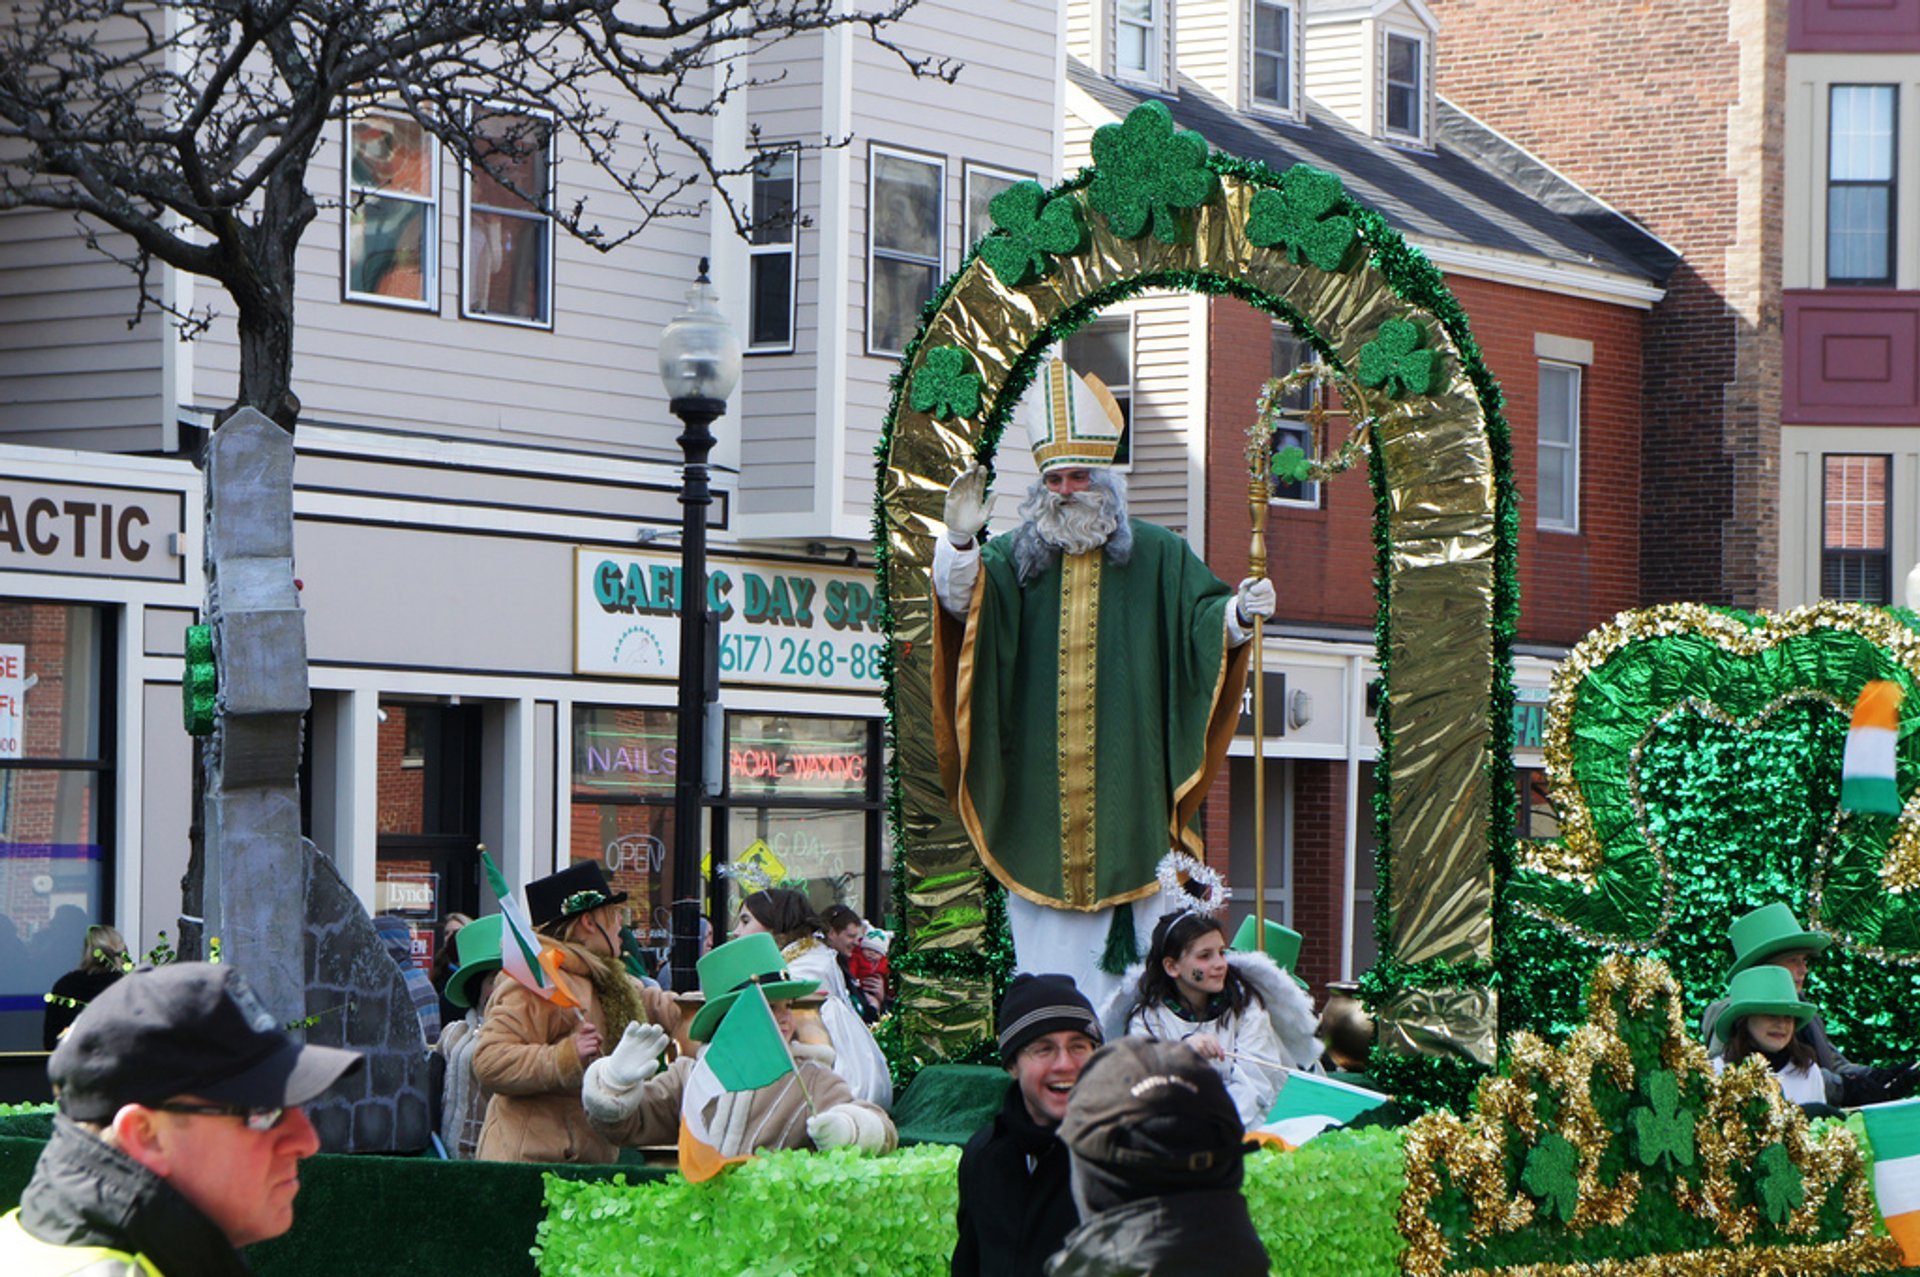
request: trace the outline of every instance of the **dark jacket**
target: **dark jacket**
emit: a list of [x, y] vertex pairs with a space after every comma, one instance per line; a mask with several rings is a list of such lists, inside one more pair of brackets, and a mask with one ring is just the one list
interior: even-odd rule
[[116, 970], [99, 972], [76, 969], [60, 977], [50, 989], [51, 997], [62, 1000], [47, 1002], [43, 1018], [43, 1049], [50, 1052], [57, 1046], [61, 1033], [71, 1025], [84, 1007], [118, 979], [123, 972]]
[[61, 1116], [56, 1118], [53, 1133], [20, 1200], [19, 1224], [32, 1238], [60, 1247], [98, 1247], [144, 1257], [166, 1277], [244, 1277], [251, 1270], [218, 1227], [162, 1179]]
[[1044, 1269], [1048, 1277], [1257, 1277], [1270, 1273], [1269, 1258], [1252, 1224], [1243, 1196], [1236, 1188], [1143, 1198], [1095, 1214], [1067, 1237], [1064, 1247]]
[[1056, 1252], [1079, 1221], [1070, 1190], [1070, 1156], [1052, 1128], [1039, 1126], [1028, 1112], [1017, 1083], [1010, 1083], [1000, 1113], [965, 1145], [958, 1169], [958, 1240], [950, 1262], [951, 1277], [1042, 1277], [1047, 1258]]

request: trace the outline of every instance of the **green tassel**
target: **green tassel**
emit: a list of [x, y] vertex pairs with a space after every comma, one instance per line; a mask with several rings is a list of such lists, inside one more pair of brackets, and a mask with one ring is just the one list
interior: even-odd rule
[[1098, 964], [1100, 970], [1111, 975], [1123, 975], [1139, 958], [1133, 913], [1130, 902], [1123, 902], [1114, 908], [1108, 936]]

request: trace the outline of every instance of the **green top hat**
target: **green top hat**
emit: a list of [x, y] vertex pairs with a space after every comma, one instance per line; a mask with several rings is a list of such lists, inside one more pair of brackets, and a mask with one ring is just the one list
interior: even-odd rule
[[444, 989], [445, 997], [455, 1005], [464, 1008], [471, 1006], [469, 987], [470, 983], [502, 967], [501, 937], [503, 920], [501, 915], [495, 914], [478, 919], [463, 926], [455, 935], [456, 966]]
[[1727, 986], [1727, 1003], [1716, 1021], [1716, 1026], [1724, 1026], [1723, 1037], [1729, 1037], [1740, 1019], [1753, 1015], [1776, 1015], [1790, 1017], [1802, 1025], [1815, 1016], [1815, 1009], [1798, 997], [1791, 973], [1778, 966], [1762, 965], [1737, 973]]
[[1296, 968], [1303, 943], [1302, 934], [1271, 920], [1265, 920], [1261, 944], [1255, 944], [1256, 917], [1251, 914], [1245, 918], [1233, 937], [1230, 948], [1242, 952], [1263, 951], [1280, 967], [1287, 971], [1302, 989], [1310, 987], [1297, 973]]
[[820, 988], [818, 980], [796, 980], [789, 976], [779, 947], [771, 935], [762, 932], [747, 935], [717, 946], [697, 961], [696, 969], [704, 1002], [687, 1031], [692, 1041], [708, 1041], [724, 1015], [748, 984], [759, 984], [768, 1001], [789, 1000], [812, 994]]
[[1735, 957], [1729, 975], [1736, 975], [1781, 953], [1803, 950], [1817, 953], [1826, 949], [1832, 941], [1826, 935], [1805, 930], [1786, 904], [1774, 903], [1754, 909], [1735, 920], [1729, 928], [1728, 934], [1733, 946]]

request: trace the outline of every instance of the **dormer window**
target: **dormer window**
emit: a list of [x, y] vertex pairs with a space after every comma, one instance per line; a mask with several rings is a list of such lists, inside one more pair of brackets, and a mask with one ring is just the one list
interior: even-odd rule
[[1419, 36], [1398, 32], [1388, 32], [1385, 37], [1384, 62], [1384, 130], [1390, 136], [1421, 143], [1425, 140], [1425, 63], [1426, 41]]
[[1162, 52], [1164, 45], [1165, 0], [1114, 0], [1114, 73], [1117, 78], [1158, 85], [1162, 82]]
[[1294, 67], [1296, 6], [1279, 0], [1250, 0], [1249, 42], [1250, 62], [1250, 94], [1252, 106], [1265, 110], [1292, 113], [1298, 110]]

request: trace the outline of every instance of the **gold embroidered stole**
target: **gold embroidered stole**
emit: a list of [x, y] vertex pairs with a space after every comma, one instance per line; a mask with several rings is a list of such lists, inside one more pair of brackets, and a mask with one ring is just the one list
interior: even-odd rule
[[1095, 900], [1095, 835], [1096, 673], [1098, 661], [1099, 589], [1103, 555], [1098, 549], [1079, 555], [1062, 555], [1058, 653], [1058, 745], [1063, 897], [1070, 906], [1087, 907]]

